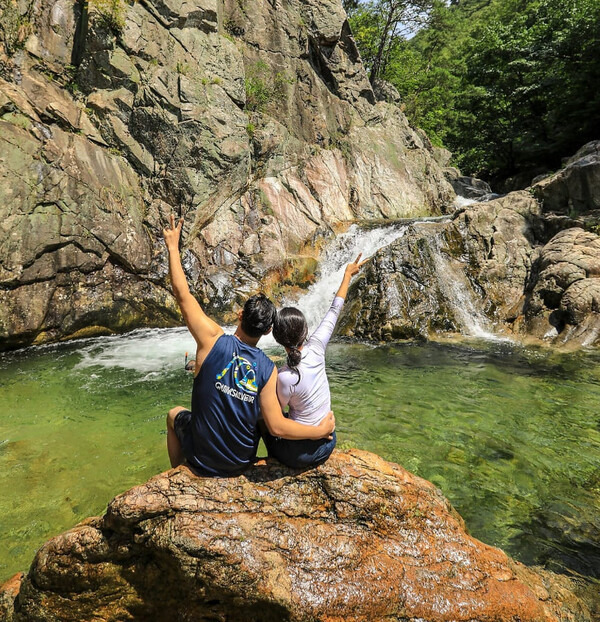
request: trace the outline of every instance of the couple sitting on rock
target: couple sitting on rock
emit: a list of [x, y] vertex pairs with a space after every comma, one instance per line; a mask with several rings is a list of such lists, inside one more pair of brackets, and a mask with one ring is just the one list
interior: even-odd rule
[[[176, 224], [172, 215], [169, 225], [163, 232], [169, 255], [169, 270], [174, 294], [179, 304], [186, 324], [197, 344], [191, 411], [180, 406], [170, 409], [167, 420], [167, 447], [172, 467], [185, 462], [196, 474], [214, 476], [236, 475], [255, 462], [261, 431], [269, 454], [288, 466], [307, 467], [322, 463], [329, 457], [335, 445], [335, 420], [330, 408], [330, 394], [325, 369], [325, 350], [334, 328], [351, 280], [362, 264], [359, 257], [347, 266], [343, 280], [331, 307], [318, 328], [307, 341], [308, 328], [303, 314], [295, 308], [286, 308], [277, 313], [272, 302], [262, 294], [249, 298], [238, 316], [239, 321], [234, 335], [227, 335], [220, 326], [207, 316], [189, 290], [179, 254], [179, 244], [183, 219]], [[287, 349], [287, 364], [278, 373], [273, 363], [257, 346], [258, 340], [272, 330], [276, 340]]]

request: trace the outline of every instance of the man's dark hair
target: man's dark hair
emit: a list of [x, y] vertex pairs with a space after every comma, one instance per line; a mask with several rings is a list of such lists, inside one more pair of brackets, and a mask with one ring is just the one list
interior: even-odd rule
[[262, 293], [251, 297], [246, 302], [243, 309], [241, 324], [242, 329], [247, 336], [254, 338], [258, 338], [268, 333], [271, 328], [276, 317], [276, 310], [275, 306], [271, 300]]

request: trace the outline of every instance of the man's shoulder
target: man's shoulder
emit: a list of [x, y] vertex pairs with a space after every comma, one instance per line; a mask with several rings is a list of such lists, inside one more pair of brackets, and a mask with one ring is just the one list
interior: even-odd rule
[[260, 367], [264, 369], [267, 376], [266, 380], [268, 380], [273, 372], [275, 368], [275, 363], [260, 349], [257, 355], [257, 362]]

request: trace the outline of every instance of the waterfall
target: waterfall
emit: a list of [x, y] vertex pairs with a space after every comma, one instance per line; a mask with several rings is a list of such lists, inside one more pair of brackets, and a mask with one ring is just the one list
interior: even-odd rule
[[459, 209], [467, 206], [477, 202], [477, 200], [472, 198], [468, 198], [461, 195], [456, 195], [454, 202], [454, 205], [455, 209]]
[[144, 379], [149, 380], [160, 375], [169, 369], [183, 368], [185, 351], [189, 352], [192, 359], [195, 355], [196, 344], [186, 327], [163, 329], [139, 329], [123, 335], [116, 335], [82, 340], [79, 352], [81, 359], [74, 369], [85, 369], [94, 367], [105, 368], [118, 368], [135, 370], [144, 375]]
[[359, 253], [362, 253], [362, 260], [369, 258], [380, 249], [392, 243], [403, 236], [409, 225], [404, 224], [397, 224], [367, 229], [362, 229], [357, 225], [353, 225], [344, 233], [335, 237], [327, 248], [320, 262], [320, 278], [298, 300], [285, 300], [283, 306], [295, 306], [301, 309], [306, 316], [310, 332], [316, 328], [327, 311], [342, 280], [346, 265], [350, 262], [355, 260]]
[[[195, 354], [195, 343], [186, 328], [171, 329], [140, 329], [126, 335], [97, 338], [82, 341], [80, 352], [82, 358], [76, 368], [83, 369], [95, 367], [135, 369], [145, 375], [145, 379], [150, 379], [168, 369], [177, 368], [183, 365], [183, 355], [187, 349], [191, 357]], [[320, 263], [320, 278], [298, 299], [286, 299], [281, 306], [296, 306], [306, 314], [310, 332], [315, 329], [327, 311], [340, 284], [347, 264], [355, 259], [360, 252], [363, 259], [369, 258], [382, 248], [402, 238], [412, 221], [403, 222], [384, 226], [364, 228], [354, 224], [344, 233], [332, 239], [325, 251]], [[495, 340], [501, 339], [492, 333], [489, 321], [481, 311], [461, 263], [448, 257], [442, 250], [442, 241], [435, 235], [431, 246], [437, 281], [441, 293], [451, 306], [464, 334], [479, 338]], [[269, 350], [276, 345], [272, 335], [261, 338], [260, 346]], [[440, 218], [427, 218], [416, 221], [423, 227], [429, 222], [438, 222]], [[235, 327], [224, 327], [227, 333], [232, 333]]]
[[[409, 225], [403, 223], [368, 229], [362, 229], [357, 225], [353, 225], [343, 234], [336, 237], [327, 248], [320, 263], [320, 278], [298, 300], [285, 300], [283, 306], [295, 306], [301, 309], [307, 318], [310, 332], [316, 328], [328, 309], [341, 282], [346, 265], [362, 252], [363, 259], [370, 257], [380, 249], [398, 240], [405, 234]], [[464, 272], [464, 265], [446, 255], [442, 249], [442, 240], [434, 234], [431, 245], [432, 257], [439, 289], [453, 311], [462, 333], [467, 336], [490, 340], [504, 340], [493, 333], [490, 322], [483, 312], [470, 283]], [[415, 222], [422, 226], [439, 219], [423, 219]]]
[[506, 338], [500, 338], [492, 332], [490, 322], [482, 310], [476, 299], [471, 285], [464, 271], [464, 264], [448, 256], [441, 248], [442, 241], [437, 234], [433, 239], [431, 248], [437, 282], [441, 293], [454, 311], [455, 319], [459, 322], [462, 333], [468, 336], [491, 340], [506, 340]]

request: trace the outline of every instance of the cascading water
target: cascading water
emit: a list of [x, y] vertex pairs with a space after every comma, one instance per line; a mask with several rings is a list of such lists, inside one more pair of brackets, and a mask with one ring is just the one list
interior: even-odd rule
[[186, 327], [171, 329], [142, 329], [120, 336], [112, 336], [82, 341], [80, 349], [81, 359], [76, 368], [81, 369], [98, 366], [104, 368], [118, 368], [135, 370], [144, 374], [144, 379], [149, 380], [163, 373], [168, 370], [182, 367], [184, 363], [184, 353], [188, 351], [192, 359], [195, 354], [195, 342]]
[[454, 201], [454, 206], [457, 210], [458, 209], [462, 208], [477, 202], [477, 200], [472, 198], [465, 197], [460, 195], [457, 195]]
[[[144, 373], [144, 379], [149, 380], [163, 372], [183, 365], [183, 354], [186, 350], [193, 357], [195, 353], [195, 343], [186, 328], [174, 329], [146, 329], [135, 331], [126, 335], [83, 341], [80, 350], [82, 358], [77, 367], [81, 369], [97, 366], [108, 368], [119, 368], [135, 370]], [[321, 278], [297, 301], [288, 300], [283, 304], [298, 306], [306, 315], [311, 330], [316, 327], [326, 312], [341, 281], [346, 265], [361, 252], [365, 259], [402, 236], [406, 230], [406, 225], [393, 225], [368, 229], [362, 229], [353, 224], [346, 232], [334, 238], [326, 250], [320, 265]], [[276, 345], [272, 335], [261, 338], [260, 347], [270, 349]], [[227, 332], [233, 332], [235, 327], [224, 327]]]
[[499, 337], [492, 332], [490, 322], [480, 307], [464, 270], [463, 264], [456, 260], [451, 259], [442, 249], [442, 242], [437, 234], [433, 239], [431, 247], [436, 276], [440, 291], [452, 309], [456, 319], [460, 323], [461, 332], [465, 335], [487, 340], [508, 340], [507, 338]]
[[368, 229], [363, 229], [356, 225], [352, 225], [346, 232], [336, 237], [327, 248], [320, 263], [320, 278], [296, 301], [285, 301], [286, 305], [298, 306], [306, 316], [310, 330], [315, 329], [327, 311], [342, 280], [346, 265], [350, 262], [355, 260], [360, 252], [363, 260], [369, 258], [380, 249], [392, 243], [404, 235], [407, 229], [407, 225], [392, 225]]
[[[320, 264], [320, 278], [307, 292], [295, 301], [285, 301], [284, 305], [296, 306], [302, 310], [307, 318], [310, 331], [316, 327], [326, 312], [342, 279], [345, 266], [362, 252], [363, 259], [370, 257], [379, 250], [401, 238], [407, 231], [409, 224], [398, 224], [368, 229], [363, 229], [354, 224], [345, 233], [336, 237], [326, 250]], [[432, 239], [432, 257], [440, 291], [452, 309], [463, 335], [488, 340], [507, 340], [494, 334], [490, 322], [481, 309], [461, 263], [447, 256], [442, 249], [442, 242], [436, 234]], [[420, 219], [412, 222], [422, 226], [440, 219]]]
[[[600, 558], [597, 518], [599, 496], [594, 475], [599, 470], [600, 440], [597, 423], [597, 405], [600, 398], [600, 355], [594, 351], [559, 353], [490, 342], [469, 345], [436, 343], [396, 344], [383, 348], [333, 342], [328, 351], [328, 370], [341, 443], [374, 451], [385, 459], [395, 461], [441, 488], [465, 519], [473, 536], [506, 550], [524, 562], [562, 567], [597, 578]], [[192, 378], [183, 368], [184, 353], [195, 345], [186, 328], [140, 330], [117, 337], [103, 337], [0, 354], [0, 517], [0, 583], [29, 565], [37, 548], [47, 539], [102, 511], [113, 496], [169, 468], [165, 444], [165, 415], [174, 404], [188, 405]], [[345, 264], [362, 251], [366, 257], [407, 233], [406, 223], [381, 228], [365, 230], [354, 227], [333, 241], [321, 265], [322, 278], [296, 303], [318, 321], [335, 293]], [[469, 307], [454, 288], [471, 290], [458, 263], [446, 255], [441, 239], [438, 246], [430, 242], [429, 261], [456, 307]], [[435, 234], [426, 223], [419, 226], [429, 243]]]
[[[115, 367], [136, 370], [145, 374], [145, 378], [149, 380], [166, 370], [176, 368], [183, 364], [183, 355], [187, 350], [192, 357], [195, 353], [195, 344], [186, 328], [174, 329], [144, 329], [122, 336], [106, 337], [99, 340], [83, 341], [80, 350], [82, 358], [77, 367], [82, 368], [97, 366], [108, 368]], [[341, 281], [346, 265], [361, 253], [363, 259], [369, 258], [379, 250], [401, 238], [410, 224], [398, 223], [385, 226], [365, 228], [355, 225], [333, 239], [326, 249], [320, 263], [320, 278], [307, 291], [296, 300], [285, 300], [282, 305], [298, 306], [305, 314], [311, 331], [315, 329], [326, 312]], [[478, 338], [493, 340], [499, 339], [492, 331], [488, 320], [479, 308], [471, 287], [459, 263], [449, 258], [441, 249], [441, 241], [435, 237], [433, 245], [435, 269], [440, 289], [452, 308], [464, 334]], [[261, 347], [269, 349], [275, 346], [275, 340], [269, 335], [261, 340]], [[413, 221], [423, 225], [440, 220], [432, 218]], [[233, 332], [234, 327], [226, 327], [226, 332]]]

